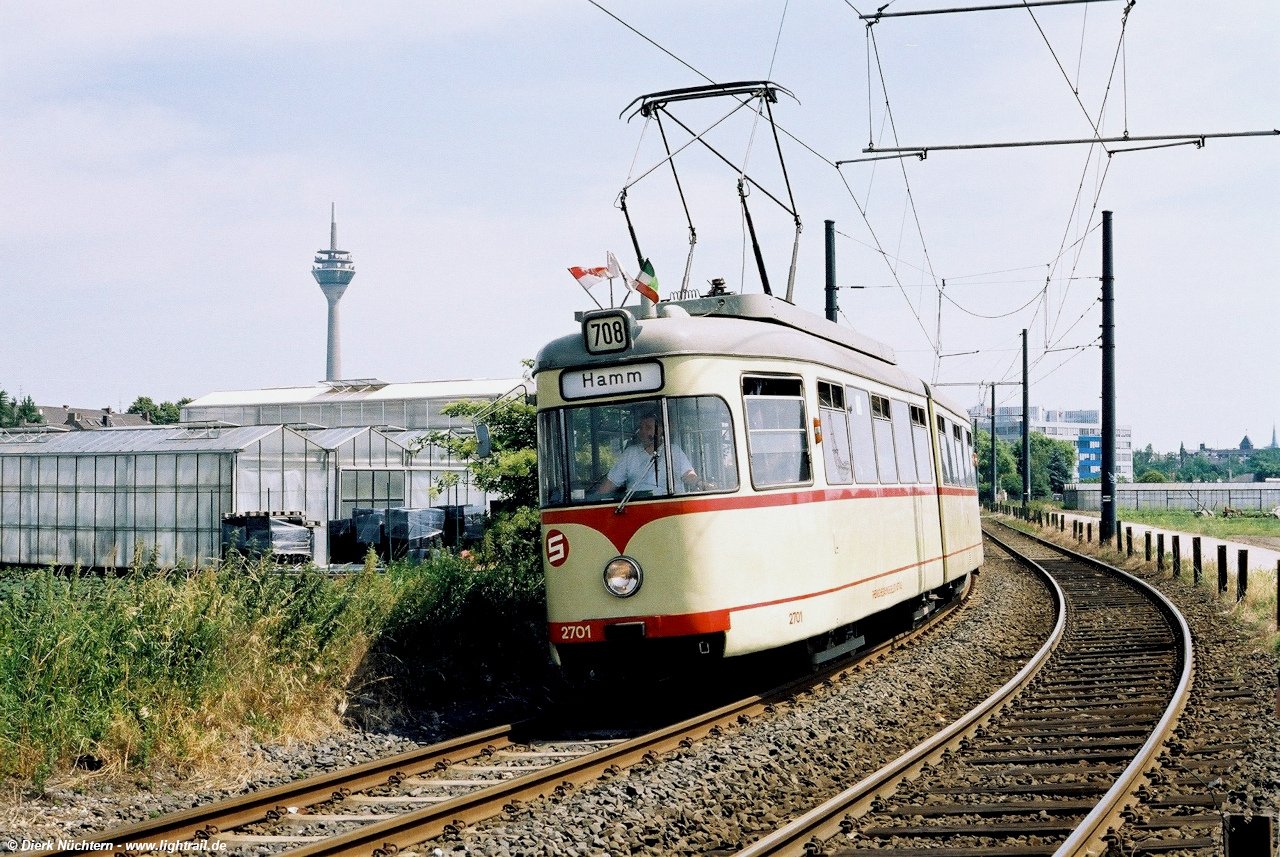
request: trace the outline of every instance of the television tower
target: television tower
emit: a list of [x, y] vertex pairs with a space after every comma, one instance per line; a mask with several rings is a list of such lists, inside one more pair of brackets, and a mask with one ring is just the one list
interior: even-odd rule
[[347, 287], [356, 273], [350, 252], [337, 250], [336, 203], [331, 206], [331, 232], [329, 249], [317, 251], [312, 270], [313, 276], [323, 291], [328, 302], [328, 335], [326, 369], [326, 381], [341, 380], [341, 364], [338, 305]]

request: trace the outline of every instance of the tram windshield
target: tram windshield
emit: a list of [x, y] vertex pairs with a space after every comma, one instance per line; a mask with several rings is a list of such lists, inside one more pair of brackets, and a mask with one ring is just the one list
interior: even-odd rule
[[724, 400], [713, 396], [650, 399], [565, 408], [540, 412], [538, 420], [539, 476], [542, 506], [612, 502], [628, 497], [633, 500], [666, 496], [733, 491], [738, 489], [738, 475], [730, 412]]

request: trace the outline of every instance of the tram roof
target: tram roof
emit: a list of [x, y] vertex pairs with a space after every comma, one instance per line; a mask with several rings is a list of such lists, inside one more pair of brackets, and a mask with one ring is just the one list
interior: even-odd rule
[[[750, 294], [665, 302], [659, 305], [659, 318], [638, 318], [636, 308], [626, 308], [636, 320], [632, 347], [624, 354], [591, 355], [586, 351], [580, 332], [548, 342], [537, 355], [534, 372], [575, 367], [612, 364], [637, 358], [682, 355], [713, 355], [772, 358], [787, 357], [803, 361], [829, 365], [870, 378], [900, 389], [923, 395], [926, 391], [921, 379], [897, 366], [892, 349], [862, 334], [826, 320], [770, 296]], [[954, 409], [955, 405], [944, 398], [942, 403]], [[663, 308], [674, 306], [681, 308], [674, 312]]]
[[[659, 303], [657, 318], [641, 318], [637, 307], [623, 307], [636, 321], [632, 346], [626, 353], [593, 355], [586, 351], [580, 331], [551, 341], [538, 352], [533, 373], [566, 368], [612, 364], [637, 358], [683, 355], [713, 355], [770, 358], [786, 357], [842, 369], [902, 390], [929, 396], [955, 413], [963, 415], [965, 410], [947, 395], [929, 388], [915, 375], [897, 366], [892, 348], [854, 330], [836, 324], [767, 294], [719, 296]], [[585, 314], [580, 312], [574, 315], [579, 322]]]

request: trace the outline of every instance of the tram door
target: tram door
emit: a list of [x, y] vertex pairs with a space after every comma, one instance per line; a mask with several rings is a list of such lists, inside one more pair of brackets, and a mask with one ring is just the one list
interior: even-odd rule
[[[912, 427], [914, 408], [902, 400], [892, 399], [891, 404], [892, 427], [899, 481], [910, 489], [916, 487], [923, 480], [920, 474], [918, 457], [916, 453]], [[917, 490], [909, 490], [911, 504], [909, 530], [913, 535], [917, 572], [917, 591], [924, 592], [928, 587], [926, 577], [926, 562], [928, 558], [928, 548], [926, 536], [927, 508], [927, 497]]]

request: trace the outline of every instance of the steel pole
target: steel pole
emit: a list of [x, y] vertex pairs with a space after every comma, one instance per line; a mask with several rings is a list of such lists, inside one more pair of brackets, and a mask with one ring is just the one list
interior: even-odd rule
[[1106, 543], [1114, 534], [1116, 523], [1116, 488], [1117, 478], [1116, 453], [1114, 337], [1113, 252], [1112, 211], [1104, 211], [1102, 222], [1102, 357], [1101, 474], [1102, 478], [1101, 499], [1100, 538]]
[[1028, 330], [1023, 328], [1022, 333], [1022, 465], [1023, 474], [1022, 503], [1024, 511], [1028, 509], [1031, 497], [1030, 448], [1029, 379], [1028, 344]]
[[996, 384], [991, 385], [991, 413], [990, 417], [991, 437], [991, 477], [992, 503], [993, 509], [998, 501], [998, 456], [996, 436]]
[[825, 220], [825, 258], [826, 262], [825, 273], [825, 314], [828, 321], [837, 322], [838, 314], [837, 289], [836, 281], [835, 224], [834, 220]]

